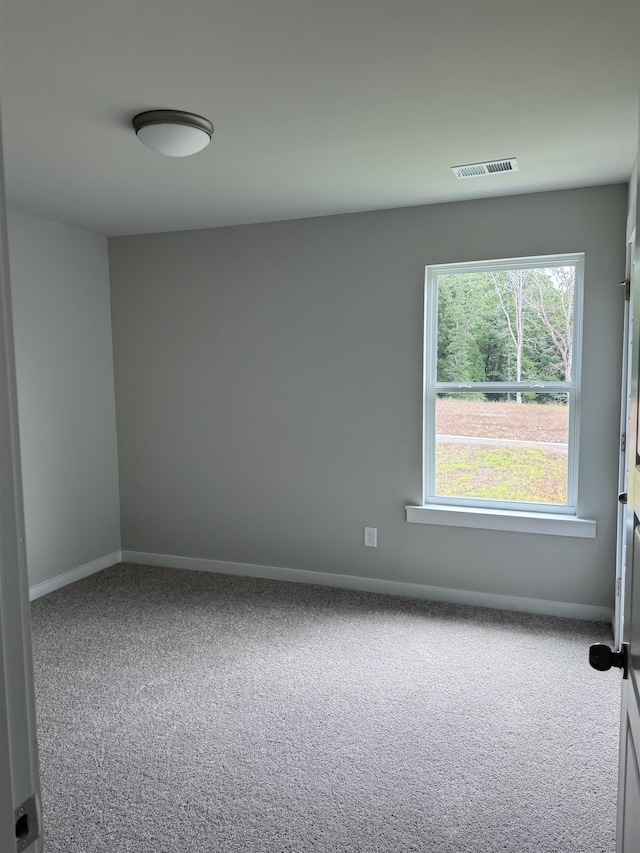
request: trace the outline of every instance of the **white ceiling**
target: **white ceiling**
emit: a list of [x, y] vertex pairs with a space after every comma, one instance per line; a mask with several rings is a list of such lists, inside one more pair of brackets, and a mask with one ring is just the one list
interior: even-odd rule
[[[637, 135], [640, 3], [610, 0], [270, 0], [3, 0], [0, 12], [0, 67], [8, 206], [110, 235], [197, 228], [322, 215], [626, 181], [633, 165]], [[216, 127], [211, 146], [193, 157], [173, 160], [146, 149], [135, 137], [130, 121], [137, 112], [163, 108], [188, 110], [209, 117]], [[520, 173], [457, 181], [450, 166], [512, 156], [519, 157]]]

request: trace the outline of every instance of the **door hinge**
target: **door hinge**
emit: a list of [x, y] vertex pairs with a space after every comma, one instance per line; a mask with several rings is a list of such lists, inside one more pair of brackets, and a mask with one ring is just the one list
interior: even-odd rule
[[626, 301], [630, 300], [631, 287], [631, 283], [629, 279], [626, 279], [617, 283], [620, 286], [624, 286], [625, 290], [625, 299]]
[[40, 837], [41, 827], [41, 823], [39, 801], [34, 794], [15, 810], [15, 823], [16, 851], [20, 853], [28, 848], [34, 841]]
[[622, 433], [620, 439], [620, 452], [623, 453], [626, 451], [626, 433]]
[[621, 592], [622, 580], [619, 576], [616, 581], [616, 598], [621, 598]]

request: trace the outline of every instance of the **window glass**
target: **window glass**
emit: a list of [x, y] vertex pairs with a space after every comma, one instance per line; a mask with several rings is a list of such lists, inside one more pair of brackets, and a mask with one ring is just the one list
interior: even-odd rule
[[576, 270], [573, 265], [544, 268], [518, 269], [439, 275], [437, 283], [438, 325], [438, 346], [437, 379], [442, 382], [494, 382], [531, 380], [552, 381], [570, 381], [572, 364], [573, 316]]
[[443, 496], [521, 501], [562, 505], [567, 503], [569, 410], [567, 395], [545, 395], [523, 394], [522, 404], [515, 403], [514, 394], [438, 394], [436, 401], [436, 494]]

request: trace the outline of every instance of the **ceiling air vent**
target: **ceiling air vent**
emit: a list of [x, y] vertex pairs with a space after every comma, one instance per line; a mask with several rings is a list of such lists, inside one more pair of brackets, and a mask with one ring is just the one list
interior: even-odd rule
[[505, 159], [451, 167], [454, 173], [458, 179], [477, 177], [508, 172], [519, 171], [518, 163], [516, 158]]

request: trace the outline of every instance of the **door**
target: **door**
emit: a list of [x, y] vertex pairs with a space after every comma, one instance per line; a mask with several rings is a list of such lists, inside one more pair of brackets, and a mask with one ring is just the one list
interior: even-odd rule
[[[640, 244], [636, 227], [630, 273], [632, 310], [634, 315], [632, 338], [632, 379], [631, 383], [630, 456], [625, 536], [627, 544], [627, 555], [624, 580], [625, 598], [622, 631], [623, 648], [619, 662], [625, 666], [625, 677], [622, 684], [617, 844], [617, 853], [638, 853], [640, 849], [640, 775], [638, 763], [640, 758], [640, 432], [639, 428], [640, 336]], [[636, 222], [640, 221], [638, 214], [638, 197], [636, 192]], [[638, 188], [638, 171], [636, 167], [635, 180]]]
[[40, 805], [31, 650], [20, 470], [12, 325], [9, 284], [5, 202], [0, 132], [0, 850], [4, 853], [15, 850], [41, 851]]
[[[640, 237], [640, 195], [640, 132], [638, 139], [638, 158], [630, 186], [630, 212], [627, 237], [628, 244], [627, 271], [630, 282], [630, 303], [625, 312], [625, 354], [629, 360], [629, 373], [623, 372], [623, 383], [629, 375], [628, 428], [626, 445], [628, 460], [626, 488], [621, 484], [628, 495], [627, 504], [620, 507], [618, 522], [618, 562], [624, 554], [624, 565], [617, 568], [616, 615], [614, 629], [617, 652], [612, 652], [606, 645], [591, 646], [590, 661], [596, 669], [609, 669], [613, 664], [623, 669], [622, 687], [616, 849], [617, 853], [640, 853], [640, 523]], [[623, 432], [627, 416], [625, 409], [625, 395], [623, 390], [622, 422]]]

